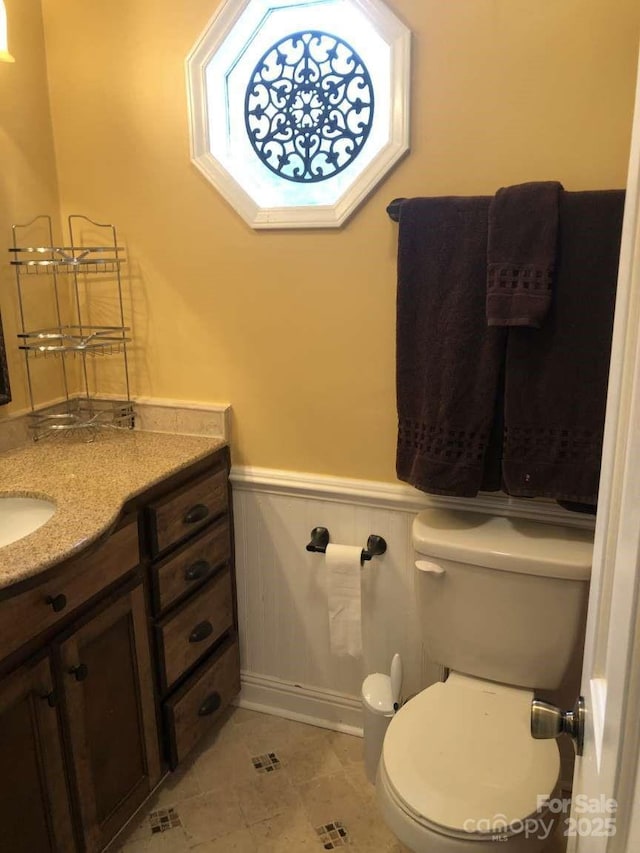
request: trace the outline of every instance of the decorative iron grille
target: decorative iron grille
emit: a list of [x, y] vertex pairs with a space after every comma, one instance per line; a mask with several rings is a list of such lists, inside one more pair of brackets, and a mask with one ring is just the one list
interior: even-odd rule
[[296, 182], [318, 182], [332, 177], [350, 165], [362, 150], [371, 130], [374, 111], [374, 91], [370, 75], [362, 59], [348, 43], [336, 36], [321, 31], [311, 30], [288, 35], [276, 43], [265, 52], [252, 73], [245, 97], [245, 125], [252, 147], [265, 166], [282, 178]]

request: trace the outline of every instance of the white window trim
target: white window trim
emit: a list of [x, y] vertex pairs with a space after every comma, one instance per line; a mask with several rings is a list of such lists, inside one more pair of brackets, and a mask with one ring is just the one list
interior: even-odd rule
[[409, 149], [409, 111], [411, 34], [407, 27], [379, 0], [349, 0], [363, 12], [390, 47], [391, 63], [389, 138], [387, 143], [363, 170], [333, 205], [307, 205], [261, 208], [210, 152], [208, 136], [209, 121], [206, 91], [205, 68], [239, 18], [251, 2], [266, 6], [287, 5], [287, 0], [227, 0], [212, 17], [186, 60], [187, 85], [192, 162], [252, 228], [256, 229], [334, 227], [342, 225]]

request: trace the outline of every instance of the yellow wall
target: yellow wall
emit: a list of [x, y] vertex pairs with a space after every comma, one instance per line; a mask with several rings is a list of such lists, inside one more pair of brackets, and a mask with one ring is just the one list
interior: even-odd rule
[[393, 481], [395, 444], [394, 331], [396, 226], [385, 216], [384, 207], [392, 197], [411, 194], [490, 193], [503, 184], [557, 177], [569, 189], [623, 186], [625, 182], [640, 16], [637, 0], [457, 0], [388, 0], [414, 33], [412, 151], [341, 231], [253, 232], [190, 164], [184, 59], [217, 5], [216, 0], [101, 0], [43, 0], [53, 119], [63, 209], [116, 222], [129, 248], [134, 330], [140, 345], [134, 360], [134, 389], [140, 395], [200, 401], [230, 401], [234, 409], [234, 454], [236, 463]]
[[[0, 63], [0, 306], [5, 337], [13, 399], [11, 404], [0, 407], [0, 420], [25, 409], [27, 402], [24, 360], [17, 348], [18, 312], [15, 279], [7, 249], [11, 243], [11, 226], [16, 223], [25, 222], [42, 213], [52, 215], [57, 229], [59, 204], [47, 81], [46, 59], [42, 16], [40, 0], [5, 0], [8, 17], [10, 51], [16, 60], [15, 64]], [[35, 390], [43, 403], [60, 395], [63, 386], [56, 381], [59, 371], [53, 361], [38, 366]], [[51, 305], [46, 281], [31, 281], [26, 298], [35, 327], [45, 320], [40, 310]]]

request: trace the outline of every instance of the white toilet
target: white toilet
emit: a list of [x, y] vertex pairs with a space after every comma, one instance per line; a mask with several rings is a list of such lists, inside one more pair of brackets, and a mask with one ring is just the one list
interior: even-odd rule
[[589, 531], [460, 511], [429, 510], [419, 514], [412, 525], [416, 556], [416, 588], [426, 652], [430, 659], [448, 668], [449, 677], [420, 692], [400, 709], [387, 729], [377, 773], [376, 788], [379, 807], [390, 830], [415, 853], [483, 853], [490, 851], [537, 853], [547, 845], [555, 816], [540, 806], [540, 799], [557, 797], [561, 761], [556, 740], [535, 740], [531, 735], [531, 703], [536, 689], [554, 690], [561, 685], [584, 624], [592, 556], [592, 536]]

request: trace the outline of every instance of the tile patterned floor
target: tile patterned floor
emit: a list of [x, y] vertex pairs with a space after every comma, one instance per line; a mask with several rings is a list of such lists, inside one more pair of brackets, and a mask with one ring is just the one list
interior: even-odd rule
[[[363, 771], [362, 739], [242, 709], [231, 709], [221, 729], [202, 744], [181, 770], [169, 776], [157, 792], [109, 849], [109, 853], [283, 853], [317, 853], [344, 847], [355, 853], [410, 853], [392, 836], [377, 813], [374, 792]], [[561, 839], [549, 848], [548, 853], [562, 853]]]
[[407, 849], [393, 838], [377, 813], [373, 789], [363, 772], [362, 739], [250, 711], [232, 708], [222, 728], [202, 745], [179, 772], [171, 774], [126, 830], [109, 849], [109, 853], [271, 853], [321, 853], [326, 850], [347, 848], [355, 853], [404, 853]]

